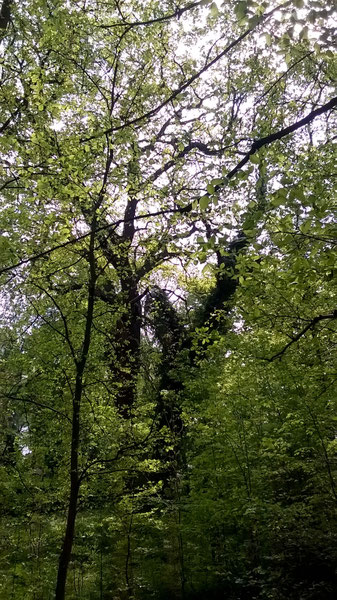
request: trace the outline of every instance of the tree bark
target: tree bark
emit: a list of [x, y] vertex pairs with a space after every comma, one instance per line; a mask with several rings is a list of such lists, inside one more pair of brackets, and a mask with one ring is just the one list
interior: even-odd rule
[[83, 388], [82, 379], [78, 373], [76, 381], [76, 386], [74, 402], [72, 429], [71, 454], [70, 491], [69, 498], [67, 519], [66, 528], [62, 549], [59, 559], [59, 564], [55, 596], [55, 600], [64, 600], [65, 596], [65, 590], [68, 568], [70, 563], [71, 553], [74, 537], [77, 506], [80, 483], [78, 469], [78, 455], [80, 427], [80, 402]]
[[4, 0], [1, 6], [0, 13], [0, 29], [6, 29], [10, 21], [11, 17], [11, 6], [12, 0]]

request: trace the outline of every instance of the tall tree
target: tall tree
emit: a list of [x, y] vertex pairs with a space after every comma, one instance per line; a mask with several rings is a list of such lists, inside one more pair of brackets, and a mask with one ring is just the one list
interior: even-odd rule
[[[3, 396], [13, 409], [12, 418], [33, 431], [32, 418], [40, 432], [47, 426], [39, 411], [57, 415], [61, 449], [57, 470], [61, 478], [65, 467], [68, 473], [67, 522], [59, 562], [56, 598], [64, 598], [80, 496], [95, 469], [100, 473], [122, 456], [128, 456], [127, 469], [134, 467], [129, 453], [143, 447], [155, 429], [151, 428], [151, 407], [141, 408], [137, 388], [142, 361], [143, 304], [146, 296], [161, 287], [167, 262], [180, 261], [187, 270], [209, 259], [215, 278], [215, 290], [198, 314], [203, 326], [240, 285], [245, 285], [266, 249], [259, 241], [264, 234], [273, 242], [275, 236], [306, 237], [314, 220], [319, 228], [330, 208], [307, 219], [305, 197], [320, 185], [316, 176], [301, 181], [301, 168], [311, 175], [322, 156], [330, 156], [332, 112], [337, 103], [332, 90], [335, 65], [331, 50], [330, 8], [319, 2], [272, 3], [232, 2], [222, 6], [201, 1], [174, 6], [170, 3], [62, 2], [43, 3], [35, 0], [28, 5], [3, 2], [0, 15], [3, 62], [1, 69], [1, 229], [3, 298], [12, 301], [6, 316], [15, 338], [14, 353], [17, 362], [5, 382]], [[313, 313], [312, 319], [294, 334], [295, 342], [336, 310], [325, 306], [326, 312]], [[234, 271], [230, 245], [240, 231], [247, 249], [255, 250], [237, 258]], [[64, 476], [59, 500], [65, 502]], [[297, 252], [286, 239], [289, 254]], [[138, 430], [134, 426], [135, 415], [139, 415]], [[60, 377], [67, 391], [60, 388]]]

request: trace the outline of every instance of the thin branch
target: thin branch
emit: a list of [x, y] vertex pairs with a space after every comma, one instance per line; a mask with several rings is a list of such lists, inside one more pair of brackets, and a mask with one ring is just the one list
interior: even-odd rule
[[112, 463], [117, 461], [124, 455], [126, 451], [135, 449], [140, 447], [147, 442], [150, 438], [153, 432], [155, 423], [156, 423], [157, 414], [155, 414], [150, 427], [149, 431], [143, 439], [138, 442], [135, 442], [126, 446], [123, 446], [117, 450], [115, 456], [109, 459], [96, 459], [86, 465], [83, 470], [79, 478], [80, 483], [86, 477], [89, 470], [95, 465], [102, 463], [107, 464]]
[[43, 409], [47, 409], [66, 419], [67, 420], [71, 423], [71, 419], [64, 413], [46, 404], [33, 400], [30, 398], [23, 398], [15, 396], [8, 394], [9, 395], [4, 395], [2, 396], [11, 400], [18, 401], [31, 404]]
[[304, 233], [301, 231], [289, 231], [286, 230], [282, 231], [277, 231], [273, 232], [273, 235], [283, 235], [285, 234], [295, 236], [299, 236], [304, 238], [316, 240], [324, 242], [333, 245], [337, 245], [337, 238], [320, 236], [313, 234], [308, 234]]
[[285, 77], [288, 75], [291, 70], [301, 62], [310, 56], [315, 52], [311, 51], [305, 54], [292, 64], [290, 65], [288, 69], [279, 76], [262, 95], [258, 98], [254, 104], [255, 107], [264, 97], [268, 95], [273, 88]]
[[227, 148], [229, 147], [217, 149], [210, 149], [205, 143], [198, 141], [190, 141], [176, 156], [154, 172], [153, 174], [149, 176], [145, 183], [153, 182], [159, 177], [166, 172], [176, 165], [177, 161], [183, 158], [187, 155], [194, 150], [198, 150], [202, 153], [209, 156], [222, 156]]
[[146, 26], [151, 25], [157, 23], [168, 21], [175, 18], [180, 18], [184, 13], [200, 6], [204, 3], [201, 0], [190, 4], [183, 8], [177, 8], [175, 12], [165, 16], [155, 18], [145, 21], [123, 22], [114, 23], [109, 25], [99, 25], [98, 28], [109, 29], [119, 27], [126, 27], [130, 29], [140, 26]]
[[198, 72], [193, 75], [184, 83], [174, 90], [170, 96], [155, 108], [140, 116], [125, 122], [122, 124], [108, 129], [87, 138], [82, 138], [80, 142], [86, 142], [104, 135], [121, 130], [130, 126], [147, 120], [160, 112], [163, 108], [169, 104], [186, 89], [188, 88], [207, 71], [218, 62], [251, 33], [263, 22], [267, 20], [275, 12], [290, 5], [292, 1], [288, 0], [288, 1], [279, 5], [267, 13], [261, 15], [254, 26], [248, 29], [231, 43], [213, 59], [205, 64]]
[[250, 28], [232, 42], [220, 53], [216, 57], [201, 68], [198, 72], [191, 76], [188, 80], [173, 91], [171, 95], [162, 102], [156, 107], [152, 109], [140, 116], [125, 122], [123, 124], [113, 127], [111, 127], [87, 138], [81, 138], [80, 142], [87, 142], [93, 139], [97, 139], [98, 137], [118, 131], [149, 119], [159, 113], [163, 108], [169, 104], [186, 89], [188, 88], [208, 70], [218, 62], [236, 46], [242, 41], [255, 29], [260, 25], [262, 21], [272, 14], [273, 10], [267, 15], [262, 15], [254, 27]]
[[286, 351], [295, 343], [301, 338], [311, 329], [319, 322], [325, 320], [332, 320], [337, 318], [337, 308], [333, 313], [326, 315], [320, 315], [315, 317], [297, 334], [293, 337], [289, 343], [284, 346], [282, 350], [277, 353], [270, 358], [263, 359], [269, 361], [267, 362], [272, 362], [278, 358], [281, 358]]
[[[13, 265], [0, 269], [0, 275], [11, 270], [22, 266], [28, 263], [47, 256], [53, 252], [66, 247], [77, 243], [87, 238], [91, 235], [91, 231], [90, 231], [75, 238], [73, 238], [39, 253], [37, 253], [21, 260]], [[181, 208], [171, 209], [161, 210], [143, 215], [138, 215], [133, 218], [135, 219], [141, 219], [159, 216], [167, 214], [179, 213], [183, 212]], [[125, 219], [122, 218], [114, 222], [96, 228], [96, 233], [102, 232], [100, 231], [117, 229], [120, 224], [125, 223]]]
[[27, 107], [28, 103], [26, 99], [23, 99], [12, 115], [0, 126], [0, 134], [2, 134], [11, 124], [19, 114], [22, 107]]
[[[71, 341], [70, 336], [68, 325], [66, 318], [60, 306], [53, 296], [46, 290], [41, 286], [36, 283], [32, 284], [45, 294], [51, 300], [58, 311], [61, 317], [64, 327], [65, 332], [62, 336], [67, 342], [68, 345], [75, 363], [77, 365], [77, 360], [74, 348]], [[59, 330], [57, 330], [60, 334]]]

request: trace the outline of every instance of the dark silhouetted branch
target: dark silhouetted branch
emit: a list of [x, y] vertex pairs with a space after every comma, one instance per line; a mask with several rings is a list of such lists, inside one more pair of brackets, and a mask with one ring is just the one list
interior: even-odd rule
[[278, 358], [281, 358], [288, 349], [290, 347], [295, 343], [301, 338], [311, 329], [319, 322], [325, 320], [332, 320], [337, 318], [337, 308], [333, 313], [326, 315], [320, 315], [315, 317], [297, 334], [293, 337], [289, 343], [284, 346], [282, 350], [277, 353], [270, 358], [264, 359], [271, 363]]

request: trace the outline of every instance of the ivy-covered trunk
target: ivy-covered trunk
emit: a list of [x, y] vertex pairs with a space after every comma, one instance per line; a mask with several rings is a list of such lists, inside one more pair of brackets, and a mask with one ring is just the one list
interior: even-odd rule
[[130, 412], [135, 401], [136, 387], [137, 379], [139, 372], [141, 325], [141, 304], [136, 282], [131, 273], [129, 276], [122, 279], [122, 299], [123, 305], [121, 316], [117, 323], [116, 331], [113, 342], [115, 350], [115, 359], [110, 362], [110, 366], [113, 379], [119, 385], [116, 396], [116, 404], [120, 414], [126, 417], [130, 416]]

